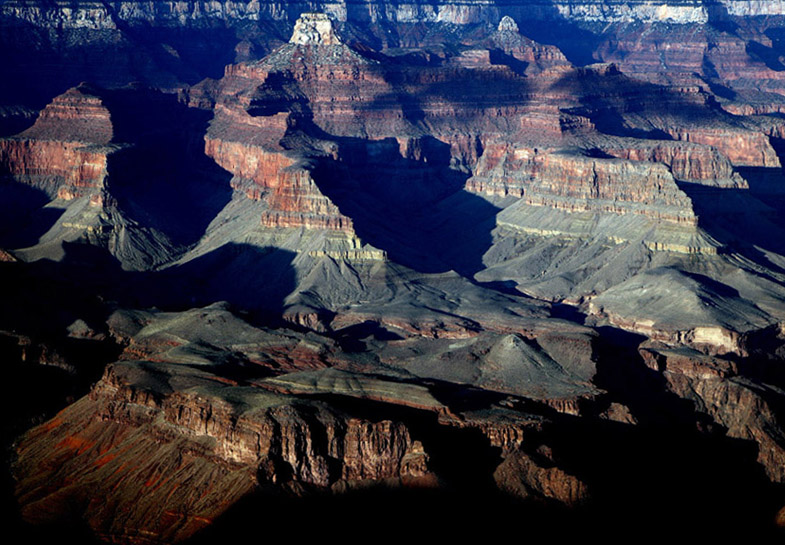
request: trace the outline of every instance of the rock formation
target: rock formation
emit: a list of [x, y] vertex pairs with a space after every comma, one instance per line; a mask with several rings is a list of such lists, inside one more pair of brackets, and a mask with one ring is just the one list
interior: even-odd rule
[[290, 43], [302, 45], [336, 45], [340, 43], [339, 39], [336, 35], [331, 21], [327, 15], [322, 13], [306, 13], [301, 15], [295, 23], [293, 32], [290, 39]]
[[117, 148], [108, 145], [113, 138], [113, 129], [109, 112], [99, 96], [93, 95], [88, 87], [78, 87], [70, 90], [58, 97], [41, 112], [33, 126], [13, 138], [0, 141], [0, 167], [9, 175], [28, 184], [41, 189], [53, 197], [71, 199], [101, 187], [107, 172], [108, 156]]
[[785, 235], [783, 185], [785, 14], [778, 2], [698, 1], [521, 0], [513, 3], [370, 3], [78, 2], [15, 0], [0, 4], [0, 76], [13, 84], [0, 89], [0, 351], [10, 363], [11, 423], [3, 438], [14, 457], [12, 471], [22, 528], [79, 521], [101, 539], [116, 543], [171, 543], [222, 536], [250, 504], [253, 522], [274, 503], [294, 502], [298, 525], [322, 507], [357, 500], [354, 522], [372, 518], [377, 498], [425, 498], [441, 522], [467, 506], [530, 514], [551, 531], [550, 517], [610, 527], [620, 520], [640, 528], [665, 504], [675, 523], [706, 531], [772, 534], [785, 500], [782, 361], [785, 356]]
[[[85, 466], [91, 468], [85, 476], [92, 484], [85, 511], [99, 535], [132, 542], [142, 536], [157, 541], [179, 541], [205, 526], [255, 486], [260, 478], [262, 485], [292, 483], [325, 487], [367, 480], [399, 479], [403, 482], [428, 479], [427, 455], [402, 424], [387, 421], [370, 422], [337, 413], [327, 406], [261, 392], [233, 393], [225, 400], [220, 393], [226, 385], [199, 374], [172, 377], [171, 381], [187, 381], [179, 385], [162, 383], [163, 390], [144, 385], [149, 376], [144, 367], [128, 364], [111, 367], [92, 393], [31, 434], [20, 448], [20, 473], [36, 472], [19, 492], [29, 518], [40, 520], [77, 496], [82, 498], [84, 482], [70, 488], [74, 469]], [[33, 469], [43, 462], [51, 474]], [[181, 392], [186, 383], [192, 392]], [[182, 479], [192, 481], [185, 489]]]

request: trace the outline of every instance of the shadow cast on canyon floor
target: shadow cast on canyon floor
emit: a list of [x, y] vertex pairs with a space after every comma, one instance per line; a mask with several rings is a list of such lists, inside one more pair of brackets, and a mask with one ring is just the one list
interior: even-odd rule
[[256, 322], [273, 324], [278, 322], [284, 307], [284, 299], [296, 288], [295, 271], [291, 261], [297, 256], [294, 252], [271, 246], [260, 247], [249, 244], [228, 243], [200, 257], [157, 273], [143, 273], [143, 284], [152, 285], [151, 293], [156, 293], [157, 303], [153, 300], [142, 301], [142, 306], [165, 304], [167, 308], [184, 310], [190, 308], [201, 307], [216, 302], [225, 301], [238, 310], [245, 311]]
[[785, 181], [780, 169], [763, 169], [739, 168], [740, 172], [749, 183], [750, 189], [713, 188], [689, 183], [679, 183], [679, 188], [691, 198], [698, 220], [698, 225], [722, 245], [721, 252], [737, 254], [775, 273], [785, 274], [785, 257], [778, 259], [776, 255], [785, 256], [785, 223], [782, 219], [785, 211], [785, 195], [770, 183], [777, 180]]
[[0, 326], [24, 333], [29, 330], [45, 335], [60, 335], [77, 317], [95, 325], [104, 323], [114, 308], [153, 308], [163, 311], [182, 311], [224, 301], [250, 321], [258, 324], [279, 325], [285, 299], [295, 287], [294, 253], [280, 248], [229, 243], [184, 264], [159, 271], [124, 271], [117, 260], [104, 249], [80, 243], [64, 243], [65, 256], [59, 261], [43, 260], [30, 263], [0, 263], [0, 279], [4, 280], [3, 303], [0, 307]]
[[141, 90], [121, 90], [106, 93], [104, 100], [111, 113], [114, 130], [114, 141], [133, 145], [111, 155], [108, 164], [108, 189], [126, 215], [140, 225], [163, 232], [176, 244], [186, 246], [194, 243], [201, 238], [209, 224], [231, 199], [230, 174], [215, 163], [204, 151], [204, 138], [212, 113], [188, 107], [177, 101], [176, 97], [155, 91]]
[[[131, 89], [110, 91], [91, 89], [101, 96], [111, 115], [114, 143], [120, 148], [107, 154], [105, 209], [109, 214], [117, 209], [135, 227], [152, 231], [159, 238], [166, 238], [168, 245], [180, 248], [191, 246], [203, 236], [208, 225], [231, 199], [230, 174], [205, 155], [203, 138], [212, 113], [187, 107], [177, 101], [175, 96], [144, 89]], [[0, 246], [9, 249], [34, 246], [48, 230], [53, 227], [69, 206], [82, 206], [83, 200], [70, 201], [56, 200], [58, 188], [64, 183], [62, 175], [40, 180], [33, 176], [29, 176], [39, 187], [13, 181], [6, 172], [0, 185]], [[105, 191], [99, 186], [94, 192]]]
[[[495, 227], [495, 216], [500, 208], [463, 188], [471, 174], [454, 155], [450, 144], [418, 131], [425, 118], [423, 97], [412, 93], [410, 87], [422, 86], [424, 94], [470, 109], [481, 108], [487, 101], [487, 86], [484, 81], [469, 78], [465, 83], [470, 97], [456, 95], [454, 87], [447, 82], [420, 85], [406, 69], [382, 73], [392, 92], [376, 97], [367, 109], [397, 109], [415, 136], [401, 140], [391, 137], [375, 140], [366, 138], [331, 135], [315, 122], [308, 96], [290, 75], [282, 74], [271, 76], [252, 102], [249, 113], [254, 116], [263, 116], [282, 111], [277, 98], [281, 92], [292, 98], [286, 108], [291, 114], [286, 136], [281, 140], [282, 147], [302, 150], [304, 141], [333, 149], [328, 156], [323, 150], [314, 153], [315, 166], [312, 176], [320, 191], [334, 203], [342, 214], [351, 218], [355, 232], [363, 241], [386, 252], [391, 260], [420, 272], [433, 273], [453, 270], [469, 278], [483, 268], [482, 257], [492, 243], [490, 231]], [[523, 93], [524, 78], [509, 78], [510, 93]], [[479, 154], [480, 149], [466, 151]], [[361, 127], [347, 130], [366, 130]]]
[[681, 528], [691, 534], [709, 536], [775, 536], [783, 533], [774, 526], [775, 516], [782, 503], [783, 486], [771, 484], [757, 458], [758, 448], [755, 442], [727, 437], [725, 428], [697, 410], [695, 404], [668, 391], [663, 374], [646, 367], [637, 349], [645, 337], [606, 326], [597, 329], [601, 336], [597, 351], [598, 362], [595, 383], [608, 392], [609, 397], [628, 406], [638, 423], [634, 426], [605, 420], [552, 414], [553, 423], [543, 430], [543, 441], [552, 448], [560, 467], [582, 478], [592, 491], [592, 500], [586, 507], [585, 514], [620, 529], [634, 530], [642, 528], [664, 535]]
[[24, 248], [36, 244], [40, 239], [57, 221], [63, 213], [64, 209], [44, 206], [52, 199], [43, 190], [10, 180], [0, 182], [0, 247], [7, 249]]
[[486, 200], [463, 189], [469, 174], [450, 168], [450, 146], [432, 137], [423, 137], [419, 143], [422, 147], [422, 157], [419, 161], [401, 156], [398, 142], [391, 138], [375, 142], [346, 138], [337, 139], [342, 153], [340, 160], [323, 159], [313, 173], [314, 179], [322, 192], [334, 202], [342, 213], [352, 218], [356, 233], [362, 240], [386, 252], [391, 260], [421, 272], [434, 273], [453, 270], [469, 278], [483, 268], [482, 257], [492, 243], [491, 231], [495, 226], [495, 216], [500, 209]]

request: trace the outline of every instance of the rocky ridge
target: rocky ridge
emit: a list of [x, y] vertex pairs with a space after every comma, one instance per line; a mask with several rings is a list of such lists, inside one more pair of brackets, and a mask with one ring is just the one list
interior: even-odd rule
[[[304, 5], [287, 9], [274, 2], [261, 2], [248, 5], [229, 2], [187, 2], [174, 8], [170, 5], [148, 5], [124, 1], [110, 2], [108, 6], [95, 2], [82, 2], [75, 8], [66, 2], [56, 3], [53, 11], [46, 12], [34, 1], [17, 0], [5, 4], [4, 13], [37, 24], [47, 25], [56, 22], [75, 28], [114, 29], [114, 17], [133, 22], [177, 22], [186, 23], [203, 19], [287, 19], [302, 13]], [[621, 3], [602, 0], [522, 0], [507, 9], [520, 16], [526, 9], [537, 19], [569, 18], [593, 22], [662, 22], [676, 24], [706, 23], [717, 13], [724, 9], [728, 16], [756, 17], [785, 15], [782, 6], [775, 0], [748, 2], [740, 0], [720, 0], [708, 2], [701, 0], [663, 0], [659, 2], [637, 0]], [[400, 4], [391, 10], [378, 3], [370, 3], [362, 14], [369, 19], [389, 19], [400, 22], [445, 22], [464, 24], [480, 22], [491, 16], [499, 17], [499, 8], [490, 3], [469, 6], [447, 1], [426, 5], [416, 2]], [[312, 7], [339, 20], [346, 20], [349, 11], [345, 2], [321, 2]]]

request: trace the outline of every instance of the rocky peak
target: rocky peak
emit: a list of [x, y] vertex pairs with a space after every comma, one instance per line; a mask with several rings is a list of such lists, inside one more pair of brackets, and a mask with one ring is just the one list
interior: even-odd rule
[[320, 13], [303, 13], [298, 19], [294, 26], [292, 37], [290, 39], [290, 43], [304, 45], [336, 45], [341, 43], [337, 35], [335, 34], [332, 22], [326, 14]]
[[110, 114], [98, 90], [85, 82], [76, 87], [70, 89], [55, 98], [42, 110], [34, 125], [19, 135], [22, 138], [71, 142], [80, 142], [98, 144], [107, 144], [113, 139], [113, 126]]
[[514, 19], [509, 16], [505, 15], [500, 21], [497, 28], [498, 32], [503, 33], [519, 33], [519, 28], [517, 24]]

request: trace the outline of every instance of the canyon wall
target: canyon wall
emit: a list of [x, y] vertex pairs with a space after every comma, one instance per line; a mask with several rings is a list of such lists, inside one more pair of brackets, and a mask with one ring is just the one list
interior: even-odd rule
[[282, 3], [264, 0], [247, 2], [224, 1], [150, 2], [139, 1], [83, 2], [57, 2], [44, 6], [32, 0], [16, 0], [3, 3], [2, 13], [38, 25], [56, 25], [62, 28], [115, 29], [117, 20], [139, 23], [145, 22], [166, 25], [188, 25], [203, 20], [295, 20], [302, 12], [313, 11], [324, 12], [340, 22], [349, 19], [360, 22], [439, 23], [472, 24], [499, 17], [505, 13], [517, 18], [527, 15], [536, 19], [549, 20], [564, 18], [592, 22], [618, 23], [641, 22], [660, 22], [678, 24], [703, 24], [718, 16], [760, 17], [785, 15], [785, 8], [776, 0], [745, 1], [741, 0], [662, 0], [654, 2], [635, 0], [623, 2], [604, 0], [521, 0], [499, 6], [491, 0], [470, 3], [446, 1], [426, 3], [415, 2], [388, 4], [379, 1], [369, 2], [359, 6], [350, 2], [328, 1], [313, 3]]
[[88, 87], [72, 89], [56, 98], [41, 112], [33, 126], [13, 138], [0, 140], [0, 171], [17, 180], [42, 190], [52, 198], [70, 199], [101, 188], [107, 173], [108, 156], [119, 148], [109, 144], [113, 137], [113, 128], [109, 112], [99, 97], [91, 93]]
[[[172, 376], [178, 390], [188, 381], [192, 392], [167, 392], [149, 383], [147, 372], [128, 363], [111, 367], [89, 395], [29, 435], [21, 446], [18, 470], [28, 476], [18, 492], [28, 519], [43, 522], [66, 501], [83, 502], [88, 522], [99, 535], [133, 544], [139, 540], [172, 542], [184, 539], [205, 526], [259, 484], [278, 485], [292, 484], [328, 487], [341, 482], [393, 479], [414, 481], [428, 477], [427, 455], [402, 424], [388, 421], [372, 422], [350, 417], [323, 404], [287, 398], [259, 391], [236, 392], [227, 400], [220, 395], [221, 385], [200, 374]], [[81, 484], [73, 487], [74, 478], [94, 483], [86, 498]], [[191, 483], [184, 487], [183, 475], [190, 475]]]

